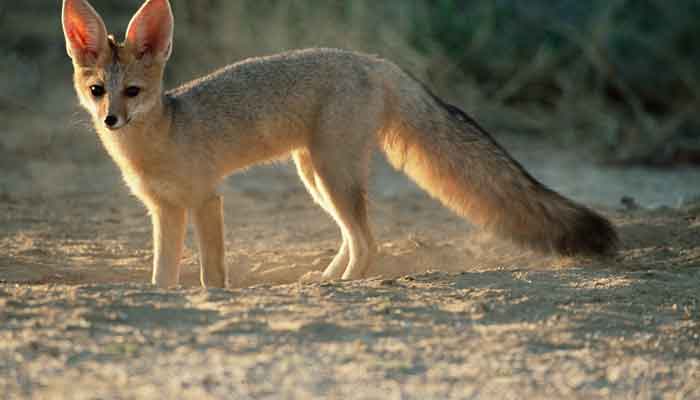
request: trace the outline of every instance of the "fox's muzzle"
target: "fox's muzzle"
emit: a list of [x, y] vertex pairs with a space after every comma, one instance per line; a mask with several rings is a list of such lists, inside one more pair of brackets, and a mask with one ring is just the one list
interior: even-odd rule
[[113, 114], [108, 114], [105, 118], [103, 122], [106, 127], [110, 130], [117, 130], [127, 125], [130, 121], [130, 119], [126, 119]]
[[108, 115], [105, 119], [104, 123], [108, 128], [112, 128], [119, 122], [118, 117], [117, 117], [113, 115]]

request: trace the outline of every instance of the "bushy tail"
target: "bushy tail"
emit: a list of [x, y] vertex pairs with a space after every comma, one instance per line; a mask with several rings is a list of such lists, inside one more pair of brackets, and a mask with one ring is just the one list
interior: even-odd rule
[[442, 101], [422, 85], [411, 79], [412, 85], [398, 85], [392, 96], [392, 115], [382, 134], [384, 149], [390, 161], [396, 168], [404, 171], [421, 187], [457, 213], [499, 235], [526, 247], [545, 252], [555, 252], [563, 255], [586, 254], [611, 254], [618, 246], [618, 236], [610, 222], [593, 211], [566, 198], [543, 185], [534, 178], [463, 111]]

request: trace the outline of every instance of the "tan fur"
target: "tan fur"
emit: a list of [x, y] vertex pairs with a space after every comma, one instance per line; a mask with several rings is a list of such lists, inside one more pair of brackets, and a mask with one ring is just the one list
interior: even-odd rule
[[[616, 235], [605, 219], [549, 190], [533, 179], [464, 113], [443, 102], [392, 63], [367, 55], [332, 49], [310, 49], [243, 61], [165, 93], [162, 89], [163, 72], [172, 43], [163, 43], [164, 31], [159, 32], [153, 44], [114, 41], [103, 32], [95, 33], [100, 50], [96, 60], [76, 55], [81, 46], [69, 38], [66, 13], [100, 20], [88, 26], [100, 26], [102, 20], [87, 11], [85, 0], [64, 0], [64, 28], [75, 69], [75, 86], [82, 105], [91, 112], [101, 141], [119, 166], [131, 191], [145, 203], [153, 217], [155, 254], [153, 282], [161, 287], [178, 284], [178, 267], [188, 210], [192, 213], [200, 240], [203, 286], [224, 286], [222, 203], [215, 190], [224, 178], [249, 165], [293, 155], [300, 176], [314, 200], [337, 221], [344, 239], [338, 254], [323, 274], [326, 279], [355, 279], [367, 273], [375, 248], [367, 219], [366, 192], [369, 161], [373, 148], [382, 147], [394, 166], [409, 173], [421, 186], [459, 214], [529, 246], [563, 253], [604, 252], [614, 247]], [[167, 0], [149, 0], [141, 7], [166, 22], [171, 14]], [[90, 85], [104, 84], [107, 94], [96, 100], [90, 93]], [[139, 97], [128, 98], [122, 93], [128, 85], [143, 88]], [[119, 117], [119, 126], [110, 130], [104, 123], [107, 114]], [[588, 245], [586, 235], [600, 232], [604, 243]], [[127, 37], [145, 38], [158, 24]], [[161, 49], [144, 57], [137, 49]], [[136, 17], [128, 29], [138, 29], [140, 19]], [[590, 227], [578, 228], [587, 217]]]

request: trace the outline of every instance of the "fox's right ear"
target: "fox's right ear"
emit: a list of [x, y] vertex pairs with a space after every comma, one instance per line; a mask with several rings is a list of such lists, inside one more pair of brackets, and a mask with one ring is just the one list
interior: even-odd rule
[[103, 20], [90, 4], [85, 0], [63, 0], [62, 21], [68, 54], [78, 65], [92, 65], [96, 63], [99, 57], [108, 47], [108, 34]]
[[167, 61], [171, 54], [172, 49], [174, 22], [173, 14], [169, 0], [147, 0], [141, 7], [133, 17], [128, 26], [126, 34], [126, 42], [134, 52], [137, 59], [155, 60], [161, 62]]

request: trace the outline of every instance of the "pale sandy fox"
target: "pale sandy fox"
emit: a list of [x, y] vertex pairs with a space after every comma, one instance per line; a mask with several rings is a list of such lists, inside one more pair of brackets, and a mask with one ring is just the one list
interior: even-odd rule
[[74, 83], [80, 102], [92, 115], [100, 139], [121, 170], [130, 189], [146, 205], [152, 218], [154, 242], [153, 283], [161, 287], [177, 285], [188, 211], [193, 220], [200, 248], [201, 282], [204, 287], [223, 287], [227, 281], [224, 254], [222, 199], [216, 189], [225, 177], [245, 167], [292, 154], [301, 179], [316, 203], [335, 219], [342, 233], [342, 246], [323, 274], [324, 279], [355, 279], [364, 276], [376, 250], [367, 217], [367, 178], [372, 149], [382, 149], [394, 167], [407, 173], [417, 184], [461, 216], [529, 248], [566, 255], [611, 253], [618, 243], [616, 232], [606, 219], [552, 191], [532, 177], [472, 119], [456, 107], [447, 104], [393, 63], [368, 55], [332, 49], [309, 49], [242, 61], [168, 92], [163, 91], [163, 74], [173, 46], [173, 15], [168, 0], [147, 0], [131, 20], [123, 43], [109, 35], [100, 16], [86, 0], [64, 0], [62, 18], [68, 53], [74, 64]]

